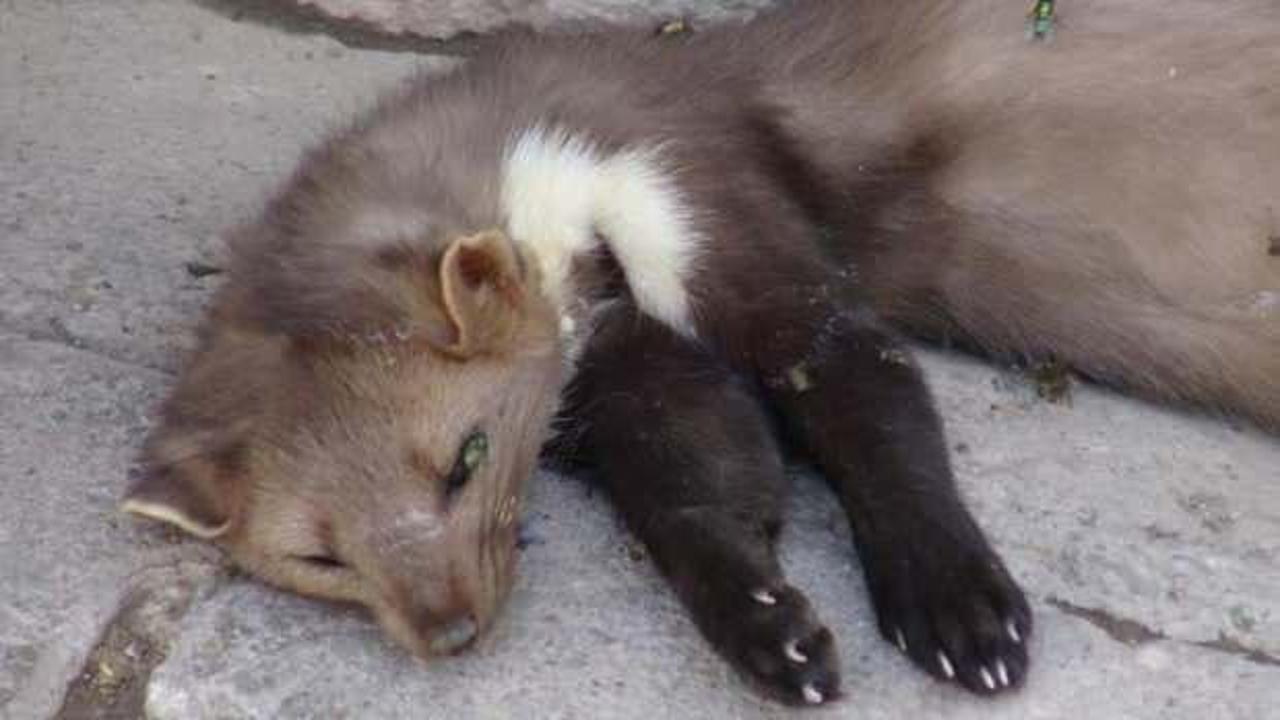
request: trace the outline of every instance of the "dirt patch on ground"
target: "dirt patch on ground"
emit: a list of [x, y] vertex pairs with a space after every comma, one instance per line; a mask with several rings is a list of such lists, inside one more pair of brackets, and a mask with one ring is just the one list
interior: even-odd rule
[[197, 597], [207, 591], [226, 573], [217, 562], [180, 562], [170, 566], [146, 571], [135, 579], [134, 586], [89, 655], [82, 670], [69, 686], [63, 704], [55, 716], [56, 720], [121, 720], [145, 717], [146, 689], [151, 673], [165, 658], [180, 621]]

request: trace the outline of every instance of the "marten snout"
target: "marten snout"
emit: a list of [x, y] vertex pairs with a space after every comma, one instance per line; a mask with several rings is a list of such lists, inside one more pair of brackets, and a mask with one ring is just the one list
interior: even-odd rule
[[409, 629], [414, 636], [408, 646], [411, 651], [427, 658], [461, 653], [474, 645], [481, 632], [481, 616], [484, 599], [482, 593], [468, 593], [460, 584], [454, 584], [452, 593], [446, 599], [438, 598], [431, 604], [421, 603], [414, 609], [406, 608], [404, 616]]
[[464, 612], [442, 623], [440, 617], [433, 614], [427, 616], [425, 626], [429, 629], [423, 635], [426, 640], [426, 645], [432, 655], [450, 655], [460, 653], [473, 646], [479, 634], [479, 625], [473, 613]]

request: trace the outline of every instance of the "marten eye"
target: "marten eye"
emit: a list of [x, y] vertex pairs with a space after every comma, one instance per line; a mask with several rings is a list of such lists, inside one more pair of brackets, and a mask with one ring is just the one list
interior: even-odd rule
[[477, 430], [472, 432], [464, 441], [460, 448], [454, 465], [447, 478], [446, 485], [446, 494], [451, 496], [463, 488], [475, 472], [483, 463], [487, 457], [489, 448], [487, 435], [481, 431]]

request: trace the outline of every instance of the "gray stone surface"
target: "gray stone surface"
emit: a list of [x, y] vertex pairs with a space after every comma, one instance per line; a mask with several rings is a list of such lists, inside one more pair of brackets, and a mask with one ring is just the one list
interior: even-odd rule
[[713, 22], [742, 17], [771, 4], [773, 0], [403, 0], [290, 0], [304, 7], [314, 8], [334, 19], [357, 22], [391, 34], [410, 34], [434, 38], [449, 38], [464, 32], [488, 31], [513, 25], [542, 29], [561, 27], [568, 23], [601, 22], [625, 25], [655, 24], [681, 18], [702, 22]]
[[[261, 191], [279, 180], [308, 140], [418, 65], [440, 66], [445, 60], [350, 49], [322, 35], [298, 35], [177, 0], [0, 0], [0, 718], [28, 718], [65, 717], [131, 717], [143, 703], [152, 718], [505, 718], [776, 717], [788, 711], [758, 700], [709, 650], [603, 502], [575, 481], [541, 475], [531, 487], [533, 545], [524, 552], [521, 580], [502, 625], [476, 654], [427, 666], [403, 656], [362, 614], [285, 595], [220, 571], [216, 554], [113, 512], [148, 417], [216, 277], [194, 278], [184, 268], [188, 261], [218, 262], [217, 232], [254, 209]], [[876, 718], [1266, 718], [1280, 703], [1280, 443], [1246, 428], [1160, 409], [1090, 388], [1077, 388], [1069, 406], [1043, 403], [1023, 379], [964, 358], [931, 352], [925, 361], [948, 421], [961, 481], [977, 512], [1033, 597], [1039, 622], [1030, 684], [1014, 698], [986, 703], [925, 679], [877, 637], [842, 518], [818, 481], [800, 473], [784, 546], [787, 567], [840, 638], [848, 699], [813, 716]]]
[[276, 182], [303, 143], [415, 65], [443, 62], [374, 52], [354, 53], [326, 37], [297, 38], [255, 25], [239, 24], [189, 3], [160, 0], [5, 1], [0, 2], [0, 718], [45, 718], [54, 713], [98, 638], [134, 589], [194, 572], [174, 570], [176, 558], [200, 558], [195, 546], [175, 547], [153, 528], [139, 528], [114, 510], [152, 407], [162, 392], [194, 317], [217, 278], [194, 279], [184, 268], [187, 261], [217, 262], [217, 233], [233, 218], [251, 211], [262, 188]]

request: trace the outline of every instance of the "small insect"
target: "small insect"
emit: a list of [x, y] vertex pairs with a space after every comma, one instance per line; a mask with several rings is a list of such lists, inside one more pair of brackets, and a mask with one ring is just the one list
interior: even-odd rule
[[1052, 36], [1054, 28], [1055, 14], [1055, 0], [1037, 0], [1030, 14], [1030, 37], [1035, 40], [1045, 40]]

